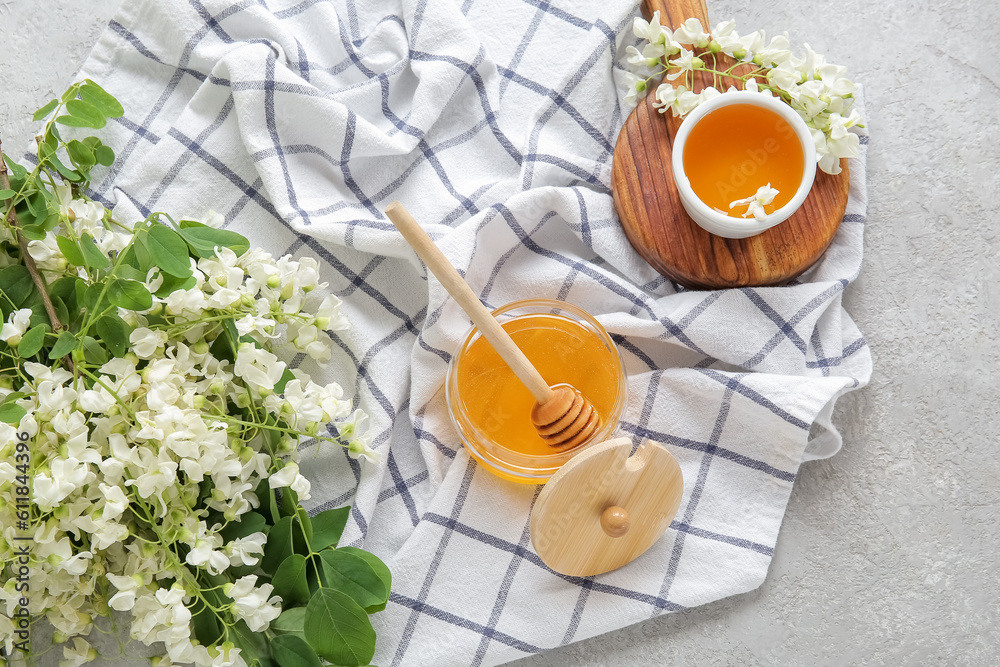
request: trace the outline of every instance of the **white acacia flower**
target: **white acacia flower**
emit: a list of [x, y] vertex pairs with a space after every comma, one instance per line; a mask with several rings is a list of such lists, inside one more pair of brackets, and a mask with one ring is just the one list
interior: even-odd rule
[[57, 272], [65, 270], [68, 264], [57, 244], [57, 235], [54, 230], [47, 233], [43, 239], [37, 240], [32, 240], [28, 242], [28, 252], [40, 270]]
[[277, 596], [270, 597], [274, 587], [268, 583], [256, 588], [257, 575], [247, 575], [238, 580], [233, 584], [227, 584], [223, 589], [224, 594], [234, 600], [233, 610], [236, 617], [244, 620], [252, 632], [261, 632], [267, 629], [269, 625], [281, 612], [281, 598]]
[[155, 355], [162, 352], [161, 348], [165, 345], [168, 339], [166, 332], [159, 330], [154, 330], [144, 327], [140, 327], [133, 330], [130, 335], [129, 339], [132, 346], [132, 350], [140, 359], [150, 359]]
[[286, 365], [273, 354], [252, 344], [243, 344], [238, 348], [234, 369], [235, 374], [241, 378], [251, 388], [264, 396], [272, 393], [275, 385], [283, 375]]
[[704, 68], [704, 63], [701, 58], [694, 56], [693, 51], [682, 48], [679, 57], [669, 60], [669, 65], [673, 68], [679, 68], [679, 71], [674, 72], [667, 75], [667, 80], [674, 80], [688, 72]]
[[673, 40], [682, 44], [692, 45], [699, 48], [704, 48], [708, 46], [711, 35], [705, 32], [699, 19], [693, 17], [686, 20], [673, 34]]
[[764, 206], [771, 204], [779, 191], [771, 187], [769, 182], [765, 186], [761, 186], [754, 195], [746, 198], [733, 201], [729, 205], [730, 210], [738, 206], [747, 205], [749, 210], [741, 215], [745, 218], [752, 216], [758, 220], [765, 218], [767, 214], [764, 209]]
[[28, 326], [32, 312], [30, 309], [19, 309], [11, 313], [0, 329], [0, 341], [4, 341], [11, 346], [16, 346], [20, 341]]
[[211, 575], [217, 575], [230, 566], [230, 558], [223, 552], [218, 549], [222, 546], [222, 538], [216, 534], [210, 534], [204, 531], [204, 522], [200, 522], [199, 535], [195, 542], [194, 546], [184, 558], [187, 563], [196, 567], [204, 567]]
[[235, 539], [227, 544], [225, 548], [230, 557], [230, 563], [234, 566], [250, 566], [257, 565], [263, 552], [267, 538], [265, 533], [261, 532], [257, 532], [248, 536]]
[[726, 21], [718, 23], [713, 29], [711, 34], [715, 42], [717, 42], [721, 51], [730, 55], [736, 50], [742, 48], [739, 35], [735, 29], [735, 20]]
[[36, 505], [44, 512], [51, 511], [64, 499], [78, 489], [96, 479], [96, 474], [90, 470], [90, 466], [73, 458], [62, 459], [58, 458], [50, 461], [48, 474], [41, 472], [35, 475], [33, 482], [33, 494]]
[[66, 644], [63, 648], [63, 659], [59, 663], [59, 667], [78, 667], [96, 660], [98, 656], [98, 652], [82, 637], [74, 637], [72, 645]]
[[633, 32], [636, 37], [647, 40], [651, 43], [661, 43], [667, 40], [666, 29], [660, 24], [660, 12], [658, 9], [653, 15], [649, 22], [638, 16], [634, 19], [633, 26]]
[[128, 611], [132, 609], [135, 603], [137, 591], [144, 585], [142, 575], [122, 576], [109, 573], [105, 573], [105, 577], [114, 585], [118, 592], [109, 599], [108, 603], [111, 608], [120, 611]]

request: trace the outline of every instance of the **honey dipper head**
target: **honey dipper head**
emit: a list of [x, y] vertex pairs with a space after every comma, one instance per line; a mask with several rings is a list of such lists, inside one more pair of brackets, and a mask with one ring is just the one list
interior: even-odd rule
[[531, 419], [538, 433], [547, 444], [558, 451], [568, 450], [584, 442], [597, 432], [601, 425], [601, 418], [591, 403], [574, 388], [567, 386], [553, 387], [553, 397], [544, 403], [536, 403], [532, 410]]

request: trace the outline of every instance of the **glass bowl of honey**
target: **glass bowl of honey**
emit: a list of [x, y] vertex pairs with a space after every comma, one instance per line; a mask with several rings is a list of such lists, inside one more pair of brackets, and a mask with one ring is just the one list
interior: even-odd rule
[[549, 299], [527, 299], [510, 303], [494, 311], [494, 316], [549, 385], [567, 384], [576, 388], [591, 402], [601, 418], [601, 426], [589, 440], [567, 451], [558, 452], [543, 442], [529, 417], [536, 400], [474, 326], [449, 364], [446, 382], [446, 398], [452, 422], [469, 452], [489, 471], [507, 480], [529, 484], [543, 484], [568, 460], [591, 445], [607, 440], [617, 428], [627, 397], [627, 376], [617, 347], [603, 326], [583, 309], [565, 302]]
[[[800, 208], [811, 190], [816, 172], [815, 144], [805, 121], [788, 105], [771, 95], [750, 91], [731, 91], [713, 98], [699, 105], [681, 123], [673, 142], [672, 164], [674, 179], [684, 208], [692, 219], [708, 232], [727, 238], [744, 238], [758, 234], [784, 221]], [[730, 206], [735, 202], [752, 197], [765, 184], [778, 191], [772, 202], [764, 207], [765, 217], [744, 217], [748, 206]]]

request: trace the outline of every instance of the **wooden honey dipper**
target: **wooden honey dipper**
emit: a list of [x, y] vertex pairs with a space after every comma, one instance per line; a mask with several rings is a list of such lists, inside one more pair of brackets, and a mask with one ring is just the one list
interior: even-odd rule
[[584, 442], [598, 431], [601, 425], [601, 419], [591, 402], [572, 386], [564, 384], [549, 386], [509, 335], [480, 301], [460, 274], [401, 203], [395, 201], [384, 210], [386, 214], [420, 258], [438, 279], [504, 361], [535, 398], [536, 403], [531, 412], [531, 420], [542, 439], [557, 451], [566, 451]]

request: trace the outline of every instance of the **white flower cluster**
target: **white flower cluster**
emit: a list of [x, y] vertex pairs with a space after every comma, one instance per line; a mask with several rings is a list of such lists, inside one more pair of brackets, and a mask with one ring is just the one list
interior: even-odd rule
[[[195, 285], [153, 299], [152, 308], [139, 312], [118, 308], [118, 315], [132, 327], [129, 352], [98, 366], [78, 361], [73, 370], [26, 361], [14, 374], [6, 367], [0, 375], [0, 400], [16, 391], [24, 395], [15, 402], [27, 412], [16, 426], [0, 423], [0, 569], [14, 562], [17, 531], [14, 488], [20, 472], [11, 464], [19, 434], [31, 440], [31, 616], [51, 621], [57, 642], [66, 642], [63, 665], [79, 665], [95, 657], [85, 639], [96, 618], [115, 610], [132, 612], [131, 636], [148, 644], [162, 641], [168, 654], [157, 664], [246, 665], [232, 644], [202, 646], [192, 636], [190, 608], [205, 605], [196, 575], [233, 577], [226, 570], [258, 565], [266, 539], [264, 532], [226, 541], [221, 530], [262, 503], [255, 490], [266, 479], [272, 488], [291, 487], [301, 500], [309, 497], [309, 483], [297, 467], [299, 437], [316, 436], [327, 423], [341, 421], [340, 438], [354, 456], [378, 459], [363, 435], [354, 433], [360, 418], [337, 384], [318, 385], [297, 369], [291, 369], [272, 352], [282, 346], [322, 362], [330, 358], [330, 340], [324, 331], [346, 328], [337, 297], [309, 298], [313, 291], [322, 292], [317, 263], [311, 259], [275, 258], [255, 249], [238, 256], [227, 248], [217, 248], [217, 258], [190, 260]], [[59, 187], [64, 224], [28, 246], [37, 264], [45, 273], [88, 278], [86, 269], [73, 265], [61, 251], [55, 236], [90, 234], [102, 252], [120, 252], [132, 239], [130, 230], [110, 231], [105, 210], [97, 203], [69, 197], [68, 189]], [[280, 599], [252, 575], [229, 580], [227, 613], [261, 633], [280, 612]], [[0, 640], [11, 654], [14, 632], [11, 618], [21, 596], [12, 577], [0, 587]], [[27, 329], [30, 309], [12, 312], [0, 330], [0, 340], [13, 348]], [[228, 318], [242, 338], [230, 362], [218, 351]], [[154, 269], [144, 284], [154, 294], [165, 278]], [[256, 421], [245, 415], [258, 410]]]
[[[627, 62], [635, 71], [627, 75], [629, 89], [626, 99], [632, 104], [646, 90], [649, 79], [665, 71], [668, 82], [684, 77], [681, 84], [661, 83], [655, 93], [660, 113], [670, 109], [674, 116], [682, 117], [704, 101], [721, 94], [715, 86], [709, 86], [697, 93], [693, 92], [692, 74], [696, 71], [743, 80], [744, 89], [773, 95], [788, 103], [803, 119], [811, 131], [816, 146], [818, 165], [822, 171], [832, 174], [840, 173], [840, 158], [858, 156], [859, 138], [850, 128], [863, 125], [863, 119], [851, 104], [856, 85], [846, 78], [846, 68], [829, 63], [805, 44], [806, 56], [793, 56], [787, 34], [774, 37], [768, 42], [762, 30], [740, 36], [732, 20], [719, 23], [711, 33], [705, 32], [699, 20], [691, 17], [675, 31], [661, 25], [657, 11], [649, 22], [636, 17], [633, 28], [635, 36], [646, 41], [641, 50], [633, 46], [627, 47]], [[729, 69], [717, 70], [715, 55], [722, 53], [749, 67], [749, 73], [736, 75]], [[650, 74], [657, 67], [663, 68]]]

